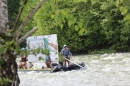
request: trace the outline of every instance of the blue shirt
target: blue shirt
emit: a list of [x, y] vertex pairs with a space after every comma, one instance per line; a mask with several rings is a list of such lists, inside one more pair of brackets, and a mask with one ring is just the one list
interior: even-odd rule
[[64, 56], [68, 56], [68, 55], [72, 56], [72, 54], [68, 48], [64, 48], [61, 50], [61, 54]]

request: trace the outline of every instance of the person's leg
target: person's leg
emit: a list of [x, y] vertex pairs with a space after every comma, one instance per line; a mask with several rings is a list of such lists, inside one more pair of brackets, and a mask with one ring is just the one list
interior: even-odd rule
[[58, 63], [61, 64], [59, 65], [63, 66], [63, 61]]
[[21, 69], [24, 69], [24, 64], [25, 63], [21, 62]]
[[47, 69], [48, 68], [52, 68], [50, 66], [50, 62], [46, 62]]
[[[68, 65], [70, 62], [71, 61], [68, 61]], [[68, 58], [69, 60], [71, 59], [69, 58]]]
[[66, 60], [64, 59], [67, 57], [63, 56], [64, 60], [63, 61], [63, 66], [67, 65], [66, 64]]
[[68, 66], [70, 62], [71, 61], [67, 61], [70, 60], [70, 58], [68, 57], [66, 58], [69, 60], [65, 60], [68, 62]]
[[23, 62], [23, 68], [27, 69], [26, 64], [26, 62]]
[[25, 61], [25, 67], [27, 70], [27, 63]]
[[63, 62], [63, 66], [65, 66], [65, 59]]

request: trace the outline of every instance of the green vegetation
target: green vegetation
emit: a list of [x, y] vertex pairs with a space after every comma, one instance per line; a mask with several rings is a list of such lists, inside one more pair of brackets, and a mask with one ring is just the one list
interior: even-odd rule
[[[14, 23], [18, 13], [19, 13], [19, 9], [21, 5], [20, 6], [20, 1], [22, 0], [7, 0], [8, 7], [8, 11], [9, 25], [11, 29]], [[19, 24], [18, 23], [18, 25], [19, 25]]]
[[[63, 46], [63, 44], [67, 44], [73, 53], [79, 53], [83, 52], [86, 53], [91, 51], [92, 53], [95, 50], [99, 51], [103, 49], [107, 50], [112, 49], [113, 52], [119, 51], [123, 52], [125, 51], [129, 51], [130, 47], [130, 4], [128, 3], [130, 0], [126, 1], [127, 0], [47, 0], [47, 1], [39, 10], [30, 21], [25, 28], [23, 32], [24, 35], [27, 32], [35, 26], [38, 26], [38, 31], [33, 35], [42, 35], [53, 34], [57, 34], [58, 38], [59, 51], [60, 50], [61, 50]], [[34, 8], [34, 6], [41, 0], [28, 0], [28, 1], [22, 14], [21, 21], [23, 21], [25, 17], [26, 19], [27, 13], [27, 12], [31, 12], [29, 11]]]
[[64, 58], [59, 52], [59, 55], [58, 62], [63, 62]]
[[8, 82], [13, 82], [11, 80], [4, 78], [0, 78], [0, 85], [3, 86], [3, 85], [6, 86], [6, 84], [10, 83]]
[[40, 60], [44, 61], [44, 58], [40, 57], [39, 56], [39, 61], [42, 61]]
[[0, 60], [0, 69], [1, 71], [2, 67], [5, 63], [5, 62], [1, 57]]
[[27, 14], [29, 13], [29, 16], [24, 18], [27, 18], [24, 20], [20, 19], [21, 14], [23, 11], [23, 9], [26, 9], [26, 3], [31, 3], [27, 1], [29, 0], [4, 0], [0, 2], [3, 6], [0, 7], [1, 11], [0, 12], [0, 19], [1, 17], [0, 25], [1, 29], [0, 27], [0, 86], [9, 86], [14, 85], [12, 86], [17, 86], [21, 83], [20, 82], [17, 71], [18, 67], [17, 63], [16, 62], [16, 56], [20, 51], [20, 46], [19, 48], [20, 43], [22, 43], [26, 38], [34, 33], [37, 29], [38, 28], [33, 28], [33, 30], [28, 30], [27, 28], [27, 35], [23, 30], [26, 25], [28, 22], [37, 11], [44, 3], [45, 1], [43, 0], [36, 5], [33, 5], [36, 7], [30, 12], [26, 13]]
[[[58, 38], [59, 51], [64, 46], [62, 45], [67, 44], [71, 51], [76, 53], [89, 53], [87, 52], [94, 53], [113, 52], [122, 51], [120, 52], [129, 51], [130, 49], [130, 0], [46, 0], [45, 4], [40, 8], [41, 5], [39, 5], [40, 10], [39, 11], [38, 9], [28, 17], [28, 13], [31, 13], [31, 9], [35, 9], [36, 5], [42, 0], [8, 0], [8, 10], [9, 26], [10, 32], [1, 27], [0, 42], [1, 45], [0, 48], [1, 57], [0, 62], [0, 68], [5, 67], [1, 70], [3, 70], [7, 72], [1, 72], [0, 85], [4, 86], [6, 84], [4, 83], [12, 82], [6, 78], [3, 78], [8, 76], [8, 78], [14, 80], [12, 81], [18, 84], [20, 84], [19, 79], [17, 73], [17, 64], [15, 62], [16, 57], [15, 54], [16, 52], [20, 52], [18, 44], [22, 42], [18, 39], [22, 37], [31, 30], [34, 26], [38, 26], [38, 31], [34, 34], [33, 35], [38, 35], [57, 34]], [[14, 20], [15, 20], [20, 8], [23, 8], [20, 20], [18, 20], [16, 26]], [[1, 24], [6, 27], [7, 27], [7, 23], [3, 21], [7, 21], [6, 16], [1, 15], [2, 19]], [[49, 54], [47, 50], [42, 50], [42, 53], [47, 54]], [[5, 8], [7, 7], [5, 5], [3, 9], [5, 13], [6, 14], [7, 12]], [[38, 11], [34, 16], [32, 19], [32, 15], [37, 11], [38, 10]], [[32, 34], [34, 32], [33, 31], [29, 34], [27, 34], [28, 36]], [[37, 53], [40, 51], [38, 50], [32, 52]], [[13, 74], [12, 67], [13, 65], [13, 70], [16, 70]], [[27, 36], [26, 36], [22, 39], [24, 40]], [[11, 73], [8, 74], [7, 70]], [[27, 20], [26, 22], [24, 21], [26, 18]], [[5, 30], [5, 33], [1, 32]], [[7, 63], [3, 66], [1, 66], [5, 63]], [[5, 3], [4, 1], [0, 3]], [[21, 22], [25, 22], [23, 23], [21, 25]], [[99, 52], [97, 51], [102, 50]], [[5, 69], [8, 68], [8, 70]], [[15, 27], [12, 26], [14, 25]], [[35, 28], [34, 31], [35, 33]]]
[[99, 54], [110, 53], [114, 53], [118, 52], [112, 49], [102, 49], [100, 50], [92, 50], [87, 52], [90, 54]]
[[31, 53], [37, 55], [35, 54], [41, 53], [47, 55], [51, 54], [50, 53], [49, 49], [37, 48], [38, 49], [31, 50], [27, 50], [25, 51], [21, 50], [21, 54], [25, 54], [26, 52], [27, 55]]

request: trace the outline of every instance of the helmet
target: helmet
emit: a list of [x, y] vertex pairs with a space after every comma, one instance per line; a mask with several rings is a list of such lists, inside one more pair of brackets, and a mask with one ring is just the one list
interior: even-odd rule
[[25, 50], [25, 48], [21, 48], [21, 50]]
[[64, 45], [65, 48], [67, 45]]

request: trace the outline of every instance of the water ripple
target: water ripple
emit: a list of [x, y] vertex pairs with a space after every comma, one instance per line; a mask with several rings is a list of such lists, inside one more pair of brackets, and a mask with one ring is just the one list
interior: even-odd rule
[[87, 69], [88, 70], [78, 70], [63, 72], [52, 73], [48, 72], [33, 72], [35, 71], [27, 72], [18, 72], [19, 76], [21, 81], [20, 86], [130, 86], [130, 57], [130, 53], [113, 53], [109, 54], [103, 54], [87, 55], [73, 56], [72, 60], [77, 63], [84, 62], [85, 62]]

